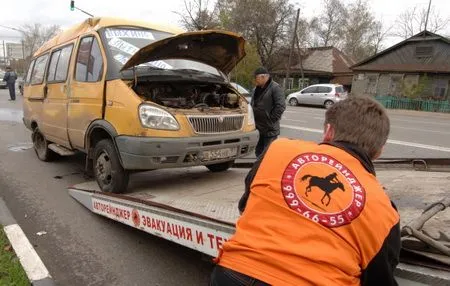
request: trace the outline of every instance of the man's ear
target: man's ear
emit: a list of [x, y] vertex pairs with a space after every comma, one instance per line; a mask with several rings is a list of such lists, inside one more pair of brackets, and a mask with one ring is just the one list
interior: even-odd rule
[[384, 147], [384, 146], [375, 154], [374, 158], [371, 159], [374, 160], [378, 159], [381, 155], [383, 151]]
[[323, 136], [323, 141], [325, 142], [329, 142], [333, 141], [335, 135], [335, 131], [333, 127], [332, 127], [329, 123], [325, 125], [325, 128]]

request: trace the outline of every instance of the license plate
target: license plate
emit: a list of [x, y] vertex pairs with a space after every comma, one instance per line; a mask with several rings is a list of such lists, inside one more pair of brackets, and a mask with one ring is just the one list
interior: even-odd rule
[[237, 154], [237, 147], [233, 147], [235, 148], [226, 148], [214, 150], [203, 151], [202, 153], [202, 157], [204, 161], [206, 161], [222, 159], [236, 156]]

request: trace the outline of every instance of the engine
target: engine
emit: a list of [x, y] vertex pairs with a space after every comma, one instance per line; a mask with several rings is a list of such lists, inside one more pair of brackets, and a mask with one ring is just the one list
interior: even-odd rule
[[217, 107], [231, 109], [239, 108], [239, 95], [233, 92], [230, 88], [225, 85], [206, 83], [205, 84], [176, 82], [177, 83], [167, 82], [161, 83], [143, 82], [137, 85], [134, 89], [137, 94], [145, 99], [145, 100], [154, 102], [160, 105], [172, 108], [188, 109], [197, 108], [201, 109]]

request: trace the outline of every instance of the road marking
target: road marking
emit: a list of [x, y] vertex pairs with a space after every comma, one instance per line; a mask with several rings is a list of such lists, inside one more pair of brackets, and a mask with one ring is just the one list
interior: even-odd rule
[[12, 224], [5, 227], [4, 226], [4, 230], [9, 240], [27, 275], [30, 280], [32, 281], [44, 279], [51, 277], [47, 269], [38, 255], [27, 238], [22, 230], [18, 224]]
[[298, 122], [307, 123], [307, 121], [303, 120], [291, 119], [287, 118], [283, 118], [282, 120], [291, 121]]
[[285, 110], [284, 113], [291, 113], [299, 115], [301, 114], [314, 115], [324, 115], [324, 113], [310, 112], [306, 112], [303, 110], [293, 111], [289, 110]]
[[282, 124], [281, 127], [286, 128], [297, 130], [304, 131], [312, 132], [317, 133], [323, 133], [323, 130], [310, 128], [294, 126], [292, 125], [288, 125]]
[[431, 130], [416, 128], [407, 127], [399, 126], [392, 125], [391, 128], [395, 128], [409, 130], [413, 130], [423, 132], [428, 132], [442, 134], [450, 134], [450, 132], [440, 131], [435, 130]]
[[398, 140], [393, 140], [389, 139], [387, 142], [391, 144], [401, 145], [406, 146], [418, 148], [426, 149], [444, 152], [450, 152], [450, 148], [443, 147], [423, 144], [411, 142], [402, 141]]
[[404, 119], [400, 119], [390, 116], [389, 117], [391, 121], [399, 121], [406, 122], [412, 124], [432, 124], [436, 125], [449, 126], [450, 124], [448, 123], [435, 122], [427, 121], [416, 120], [412, 119], [410, 120]]
[[[397, 145], [419, 148], [438, 151], [445, 152], [450, 152], [450, 148], [438, 146], [422, 144], [418, 143], [410, 142], [405, 141], [388, 139], [386, 143]], [[286, 125], [282, 124], [281, 127], [286, 128], [303, 131], [318, 133], [323, 133], [323, 130], [310, 128], [294, 126], [290, 125]]]
[[[416, 116], [412, 115], [408, 117], [411, 119], [402, 119], [409, 116], [405, 115], [391, 114], [388, 112], [389, 117], [391, 121], [398, 121], [407, 122], [413, 124], [429, 124], [445, 126], [450, 126], [450, 123], [436, 122], [425, 120], [421, 120]], [[288, 107], [288, 109], [284, 111], [286, 112], [284, 113], [293, 113], [298, 115], [302, 114], [313, 115], [324, 115], [326, 111], [324, 110], [317, 109], [318, 112], [314, 112], [313, 109], [298, 107]], [[441, 118], [445, 120], [447, 118]], [[403, 117], [404, 118], [399, 118], [399, 117]], [[293, 109], [295, 110], [290, 110]], [[317, 119], [319, 118], [314, 118]]]

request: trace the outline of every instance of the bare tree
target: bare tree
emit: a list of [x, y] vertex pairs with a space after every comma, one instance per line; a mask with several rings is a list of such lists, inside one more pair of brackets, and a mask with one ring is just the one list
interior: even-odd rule
[[312, 20], [312, 29], [317, 37], [318, 41], [318, 45], [325, 46], [336, 46], [341, 39], [340, 35], [342, 32], [342, 28], [345, 21], [346, 13], [345, 6], [341, 2], [341, 0], [323, 0], [323, 4], [324, 10], [320, 16]]
[[[424, 30], [425, 30], [425, 25], [427, 14], [427, 7], [419, 8], [417, 5], [401, 13], [396, 20], [396, 24], [397, 28], [393, 35], [406, 39]], [[444, 17], [436, 10], [435, 6], [431, 6], [430, 12], [428, 21], [427, 30], [434, 33], [437, 33], [443, 30], [448, 26], [450, 22], [450, 16]]]
[[391, 26], [387, 27], [383, 26], [383, 25], [382, 21], [376, 21], [374, 24], [372, 33], [373, 33], [372, 47], [373, 51], [371, 53], [374, 55], [381, 51], [383, 48], [383, 43], [390, 34], [391, 31], [393, 27]]
[[181, 17], [181, 23], [188, 31], [205, 30], [217, 28], [220, 26], [218, 18], [218, 7], [215, 3], [211, 10], [209, 0], [204, 1], [200, 0], [184, 0], [184, 12], [174, 12]]
[[[362, 0], [357, 0], [353, 3], [350, 3], [347, 8], [347, 15], [345, 24], [343, 28], [343, 32], [342, 36], [343, 40], [342, 50], [349, 56], [358, 61], [363, 59], [373, 54], [373, 48], [376, 29], [377, 29], [377, 23], [373, 15], [370, 10], [367, 2]], [[381, 38], [378, 45], [378, 47], [381, 43]]]
[[23, 36], [23, 42], [25, 54], [25, 57], [27, 61], [32, 57], [36, 50], [58, 33], [60, 29], [58, 25], [45, 26], [39, 23], [35, 23], [33, 24], [29, 24], [25, 25], [20, 28]]
[[300, 18], [299, 20], [297, 32], [297, 40], [300, 47], [309, 47], [314, 46], [313, 43], [313, 28], [311, 20], [309, 23], [306, 19], [304, 19]]
[[224, 21], [224, 25], [226, 29], [235, 31], [240, 33], [255, 46], [260, 57], [261, 63], [270, 70], [276, 63], [275, 54], [281, 48], [289, 45], [289, 31], [294, 13], [293, 7], [288, 0], [225, 0], [220, 2], [220, 18]]

